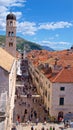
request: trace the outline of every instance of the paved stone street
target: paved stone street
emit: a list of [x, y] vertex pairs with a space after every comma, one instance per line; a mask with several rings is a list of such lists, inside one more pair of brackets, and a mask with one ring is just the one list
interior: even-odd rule
[[[42, 99], [41, 99], [40, 95], [38, 95], [37, 91], [35, 86], [33, 86], [31, 78], [29, 74], [28, 67], [28, 62], [23, 60], [20, 67], [21, 67], [22, 75], [17, 77], [16, 92], [15, 101], [15, 105], [13, 117], [13, 121], [16, 126], [16, 130], [33, 130], [32, 127], [33, 125], [34, 130], [64, 130], [63, 128], [64, 126], [63, 122], [62, 124], [50, 123], [48, 121], [49, 117], [48, 119], [48, 112], [45, 110]], [[67, 130], [73, 130], [73, 128], [71, 129], [72, 128], [67, 128]], [[54, 126], [56, 128], [54, 129], [53, 129]], [[53, 128], [51, 129], [50, 127], [51, 127]]]
[[32, 125], [34, 129], [35, 130], [42, 130], [43, 127], [45, 129], [43, 130], [48, 130], [46, 129], [50, 130], [50, 127], [53, 127], [51, 128], [55, 127], [55, 130], [62, 130], [60, 128], [64, 125], [52, 124], [54, 123], [50, 124], [48, 123], [45, 125], [41, 123], [37, 124], [39, 125], [31, 124], [30, 126], [30, 124], [25, 126], [23, 125], [19, 125], [17, 128], [17, 130], [31, 130]]
[[[64, 125], [62, 124], [48, 123], [45, 124], [45, 125], [41, 123], [39, 123], [36, 125], [37, 124], [33, 124], [31, 123], [32, 124], [28, 123], [30, 124], [21, 124], [17, 126], [16, 125], [17, 130], [31, 130], [31, 129], [33, 125], [33, 130], [52, 130], [49, 128], [53, 128], [51, 129], [53, 130], [54, 127], [55, 129], [56, 130], [73, 130], [73, 128], [69, 128], [63, 129]], [[42, 129], [43, 128], [45, 129]]]
[[21, 76], [22, 80], [21, 80], [19, 85], [19, 81], [17, 82], [16, 89], [16, 93], [17, 97], [16, 95], [15, 100], [14, 117], [14, 122], [16, 122], [19, 115], [20, 120], [21, 124], [22, 122], [24, 123], [28, 121], [35, 122], [33, 123], [37, 122], [36, 123], [40, 122], [44, 122], [48, 116], [48, 114], [45, 109], [41, 99], [40, 95], [38, 95], [35, 85], [34, 87], [31, 81], [31, 77], [30, 79], [28, 71], [28, 66], [24, 61], [23, 66], [21, 66], [22, 72], [22, 78]]

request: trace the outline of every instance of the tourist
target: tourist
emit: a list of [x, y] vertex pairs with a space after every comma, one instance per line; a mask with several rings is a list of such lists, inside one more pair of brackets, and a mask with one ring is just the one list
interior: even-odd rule
[[18, 119], [16, 122], [16, 126], [19, 125]]
[[19, 124], [20, 122], [20, 115], [17, 115], [17, 120]]
[[50, 125], [50, 130], [52, 130], [52, 127]]
[[39, 120], [40, 119], [36, 118], [36, 126], [38, 124]]
[[45, 130], [43, 126], [41, 129], [41, 130]]
[[53, 127], [53, 130], [55, 130], [55, 127]]
[[31, 130], [34, 130], [33, 126], [32, 125]]
[[16, 130], [16, 129], [15, 125], [11, 130]]

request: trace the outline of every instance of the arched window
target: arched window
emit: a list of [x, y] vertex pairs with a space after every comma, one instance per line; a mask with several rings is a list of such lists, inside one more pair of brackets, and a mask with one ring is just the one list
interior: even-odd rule
[[12, 31], [11, 36], [14, 36], [14, 32], [13, 33]]
[[12, 20], [11, 22], [10, 20], [10, 26], [14, 25], [13, 24]]
[[10, 34], [12, 33], [8, 32], [8, 36], [12, 35]]
[[9, 47], [12, 47], [13, 45], [13, 43], [11, 42], [9, 42]]

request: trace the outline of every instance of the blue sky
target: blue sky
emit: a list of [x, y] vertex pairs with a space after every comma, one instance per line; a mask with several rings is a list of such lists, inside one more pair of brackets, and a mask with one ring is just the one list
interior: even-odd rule
[[5, 32], [6, 24], [6, 16], [10, 11], [10, 10], [16, 15], [17, 19], [17, 36], [20, 36], [30, 41], [38, 43], [38, 44], [48, 46], [56, 50], [60, 50], [70, 48], [73, 44], [73, 0], [5, 0], [0, 0], [0, 34], [3, 35], [1, 34], [5, 35], [6, 31]]

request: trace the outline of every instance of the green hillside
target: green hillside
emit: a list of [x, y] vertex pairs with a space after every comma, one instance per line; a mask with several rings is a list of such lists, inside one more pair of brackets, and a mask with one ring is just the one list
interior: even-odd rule
[[23, 50], [24, 49], [28, 51], [33, 50], [37, 49], [35, 50], [41, 50], [43, 48], [41, 46], [33, 42], [31, 42], [19, 37], [17, 37], [17, 49], [21, 49], [20, 48]]
[[0, 46], [4, 45], [5, 43], [5, 36], [1, 35], [0, 36]]
[[[35, 50], [33, 49], [40, 50], [43, 48], [41, 46], [37, 44], [26, 40], [20, 37], [17, 37], [16, 41], [17, 39], [17, 50], [19, 50], [23, 51], [25, 49], [26, 51]], [[1, 35], [0, 36], [0, 46], [4, 46], [5, 44], [5, 36]]]

